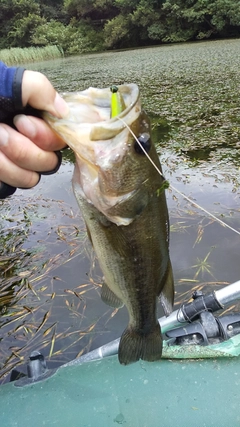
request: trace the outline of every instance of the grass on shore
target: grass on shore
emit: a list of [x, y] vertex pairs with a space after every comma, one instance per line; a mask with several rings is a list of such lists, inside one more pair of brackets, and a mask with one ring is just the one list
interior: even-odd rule
[[0, 60], [7, 64], [8, 66], [15, 65], [32, 62], [35, 62], [43, 60], [54, 59], [59, 58], [64, 56], [63, 53], [59, 47], [55, 45], [50, 46], [40, 47], [18, 48], [13, 48], [0, 50]]

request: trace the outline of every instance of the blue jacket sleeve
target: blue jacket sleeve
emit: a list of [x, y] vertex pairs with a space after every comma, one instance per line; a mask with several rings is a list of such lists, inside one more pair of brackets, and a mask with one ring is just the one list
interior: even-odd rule
[[0, 61], [0, 121], [8, 121], [15, 113], [19, 112], [23, 109], [22, 102], [22, 90], [21, 92], [22, 84], [22, 79], [24, 68], [20, 67], [7, 67], [4, 63]]

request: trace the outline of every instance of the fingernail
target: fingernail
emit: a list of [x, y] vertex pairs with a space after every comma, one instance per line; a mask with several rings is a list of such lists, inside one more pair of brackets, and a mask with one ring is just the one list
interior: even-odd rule
[[0, 126], [0, 146], [6, 146], [8, 145], [9, 135], [7, 131], [6, 131], [4, 127]]
[[33, 138], [36, 136], [37, 132], [37, 130], [35, 124], [31, 121], [30, 117], [29, 119], [26, 115], [20, 114], [22, 115], [16, 115], [14, 118], [14, 124], [17, 128], [19, 130], [25, 135], [31, 138]]
[[57, 93], [54, 102], [54, 107], [56, 111], [60, 117], [61, 118], [63, 118], [67, 116], [69, 112], [69, 108], [68, 106], [61, 96]]

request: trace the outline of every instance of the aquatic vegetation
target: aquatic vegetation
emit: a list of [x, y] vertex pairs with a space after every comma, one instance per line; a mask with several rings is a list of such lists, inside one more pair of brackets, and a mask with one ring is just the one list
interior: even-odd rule
[[50, 46], [38, 47], [14, 48], [4, 49], [0, 50], [0, 60], [4, 62], [8, 65], [12, 65], [23, 64], [34, 62], [47, 60], [59, 58], [63, 57], [63, 52], [58, 46], [54, 45], [48, 45]]
[[191, 267], [197, 270], [196, 271], [194, 275], [194, 280], [197, 279], [200, 273], [203, 274], [208, 273], [215, 279], [212, 273], [212, 266], [208, 261], [207, 263], [210, 253], [211, 253], [211, 249], [204, 258], [205, 259], [201, 259], [197, 258], [197, 263]]
[[[75, 220], [71, 209], [62, 202], [45, 199], [23, 201], [17, 197], [13, 206], [8, 199], [1, 203], [1, 217], [0, 240], [1, 244], [0, 267], [1, 282], [0, 291], [0, 329], [1, 333], [0, 370], [0, 379], [21, 362], [36, 346], [40, 348], [48, 348], [49, 358], [54, 356], [55, 352], [53, 341], [67, 336], [67, 330], [58, 333], [58, 316], [55, 320], [51, 315], [55, 301], [61, 299], [55, 289], [57, 282], [63, 282], [65, 287], [65, 281], [58, 276], [58, 269], [69, 263], [77, 257], [86, 249], [83, 242], [86, 238], [85, 229], [79, 229], [79, 220]], [[61, 288], [61, 292], [65, 304], [71, 305], [71, 312], [78, 313], [78, 309], [83, 319], [84, 294], [95, 287], [92, 283], [77, 285], [73, 292], [78, 300], [77, 308], [70, 304], [68, 297], [70, 293]], [[59, 220], [57, 228], [53, 227], [59, 210], [58, 218], [64, 218], [64, 225]], [[78, 340], [87, 335], [88, 326], [81, 335], [75, 334]], [[53, 215], [49, 215], [49, 204], [56, 206]], [[51, 254], [51, 247], [54, 243], [55, 253]], [[13, 339], [15, 345], [10, 345]]]

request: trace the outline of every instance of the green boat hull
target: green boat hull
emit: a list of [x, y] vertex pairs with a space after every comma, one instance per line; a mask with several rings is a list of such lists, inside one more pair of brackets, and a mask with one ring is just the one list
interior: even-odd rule
[[122, 425], [129, 427], [187, 427], [236, 427], [240, 425], [240, 357], [193, 360], [170, 360], [164, 359], [159, 362], [150, 363], [141, 361], [128, 366], [120, 365], [116, 356], [112, 356], [103, 359], [75, 365], [62, 367], [57, 370], [55, 374], [45, 380], [20, 387], [13, 383], [4, 384], [0, 388], [0, 426], [35, 427], [45, 426], [72, 427], [102, 427]]

